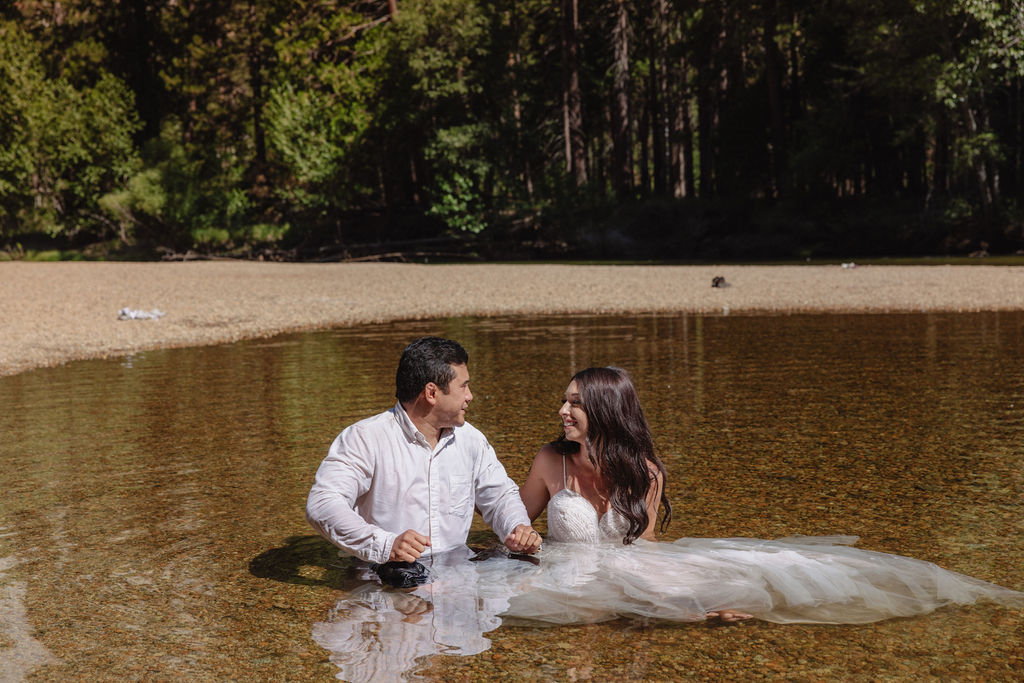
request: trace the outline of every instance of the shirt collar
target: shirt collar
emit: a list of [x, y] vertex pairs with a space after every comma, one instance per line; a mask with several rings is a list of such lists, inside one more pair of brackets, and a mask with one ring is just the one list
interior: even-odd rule
[[[401, 403], [397, 402], [392, 410], [398, 423], [402, 430], [409, 439], [415, 442], [423, 445], [429, 447], [429, 443], [411, 420]], [[440, 433], [438, 443], [439, 445], [448, 440], [454, 438], [455, 428], [443, 428]]]

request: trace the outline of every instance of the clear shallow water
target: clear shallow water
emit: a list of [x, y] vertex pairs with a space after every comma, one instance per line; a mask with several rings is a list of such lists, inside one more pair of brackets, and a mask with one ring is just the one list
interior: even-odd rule
[[[794, 534], [858, 534], [863, 547], [910, 555], [1014, 588], [1024, 588], [1024, 313], [942, 315], [724, 317], [678, 316], [453, 319], [355, 328], [197, 349], [150, 352], [115, 361], [89, 361], [0, 379], [0, 553], [1, 667], [42, 679], [332, 679], [339, 670], [311, 633], [358, 584], [304, 522], [302, 510], [311, 479], [331, 440], [341, 427], [392, 405], [394, 365], [404, 343], [427, 332], [459, 339], [470, 352], [475, 397], [468, 418], [488, 435], [513, 478], [521, 481], [538, 446], [557, 433], [557, 402], [572, 372], [589, 365], [618, 364], [633, 373], [667, 468], [675, 519], [665, 536], [784, 536]], [[872, 678], [926, 676], [1009, 680], [1024, 664], [1024, 614], [983, 605], [862, 627], [647, 625], [625, 623], [554, 629], [502, 627], [487, 634], [492, 647], [471, 657], [432, 657], [416, 664], [427, 678], [672, 678], [687, 674], [758, 674], [808, 678], [846, 675]], [[485, 544], [491, 537], [480, 524], [470, 541]]]

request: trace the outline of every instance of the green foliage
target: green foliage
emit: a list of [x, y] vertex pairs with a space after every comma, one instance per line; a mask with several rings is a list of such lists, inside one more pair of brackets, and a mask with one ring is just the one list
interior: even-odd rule
[[298, 183], [305, 185], [318, 185], [327, 182], [337, 173], [344, 155], [344, 147], [338, 144], [332, 134], [331, 115], [332, 109], [330, 100], [316, 91], [296, 92], [292, 83], [286, 83], [272, 90], [265, 112], [267, 117], [268, 141]]
[[290, 231], [290, 225], [286, 223], [282, 224], [276, 224], [258, 223], [248, 227], [248, 233], [250, 240], [255, 243], [265, 243], [272, 244], [284, 240]]
[[433, 162], [435, 177], [433, 192], [434, 201], [428, 212], [444, 221], [451, 228], [462, 232], [479, 233], [487, 226], [485, 212], [484, 182], [492, 167], [483, 154], [482, 144], [489, 132], [485, 125], [475, 124], [439, 130], [425, 151], [427, 159]]
[[481, 216], [478, 206], [480, 197], [475, 190], [473, 180], [456, 171], [450, 175], [437, 179], [435, 192], [438, 197], [427, 213], [439, 217], [451, 228], [461, 231], [475, 233], [481, 232], [487, 225]]
[[9, 22], [0, 25], [0, 209], [3, 219], [0, 223], [0, 234], [12, 231], [19, 216], [32, 205], [33, 196], [29, 190], [34, 169], [32, 135], [27, 126], [33, 98], [32, 89], [45, 78], [31, 39], [15, 25]]
[[124, 189], [106, 195], [100, 201], [100, 205], [110, 218], [120, 224], [124, 232], [158, 240], [175, 247], [186, 248], [228, 244], [232, 236], [245, 231], [247, 214], [251, 206], [250, 197], [239, 187], [240, 179], [228, 172], [212, 176], [206, 169], [209, 160], [190, 156], [183, 142], [180, 124], [172, 119], [166, 123], [160, 137], [146, 145], [144, 167], [128, 181]]
[[272, 90], [265, 110], [268, 145], [289, 181], [280, 188], [280, 195], [306, 208], [328, 208], [359, 194], [359, 187], [338, 184], [345, 176], [346, 164], [358, 149], [369, 118], [356, 98], [342, 99], [334, 93], [315, 90], [297, 91], [291, 83], [283, 83]]
[[480, 233], [487, 225], [486, 207], [493, 201], [487, 181], [499, 171], [492, 154], [501, 144], [493, 127], [476, 115], [486, 110], [486, 82], [489, 75], [484, 69], [492, 42], [487, 15], [478, 3], [444, 0], [436, 2], [406, 2], [390, 37], [390, 63], [403, 66], [401, 80], [409, 84], [412, 101], [420, 105], [408, 114], [410, 126], [429, 119], [432, 133], [426, 137], [422, 152], [432, 180], [428, 188], [430, 204], [426, 214], [438, 217], [450, 228], [461, 232]]
[[946, 19], [950, 24], [950, 34], [956, 31], [961, 39], [948, 43], [949, 53], [943, 62], [941, 72], [935, 81], [935, 92], [937, 99], [952, 111], [969, 102], [972, 95], [984, 94], [993, 84], [1004, 82], [1007, 78], [1024, 76], [1024, 42], [1020, 39], [1024, 32], [1024, 2], [1017, 0], [1002, 2], [995, 0], [960, 0], [952, 3], [939, 1], [919, 4], [918, 11]]
[[[291, 249], [383, 242], [456, 233], [472, 241], [596, 244], [598, 234], [685, 250], [694, 233], [670, 212], [660, 225], [644, 227], [614, 209], [674, 202], [686, 186], [686, 210], [695, 201], [712, 213], [721, 201], [826, 207], [835, 201], [919, 207], [922, 225], [940, 214], [971, 231], [1020, 201], [1024, 186], [1024, 140], [1019, 133], [1024, 97], [1024, 0], [851, 0], [779, 2], [555, 3], [529, 0], [401, 0], [393, 17], [387, 3], [338, 0], [220, 0], [204, 3], [46, 3], [33, 0], [4, 13], [0, 25], [0, 237], [6, 242], [29, 229], [67, 238], [138, 240], [179, 249], [227, 250], [271, 243]], [[900, 218], [874, 233], [866, 222], [849, 221], [848, 229], [871, 243], [894, 244], [910, 222]], [[821, 249], [841, 232], [811, 220], [812, 228], [786, 234]], [[753, 251], [786, 231], [774, 225], [755, 234], [739, 231], [726, 236]], [[579, 90], [569, 88], [569, 53], [575, 54]], [[935, 239], [941, 228], [922, 228], [913, 239]], [[579, 8], [571, 30], [565, 11]], [[613, 18], [630, 24], [618, 33]]]
[[192, 228], [191, 235], [195, 246], [208, 249], [213, 248], [223, 248], [229, 246], [231, 241], [231, 234], [227, 229], [212, 227], [206, 227], [202, 228]]
[[480, 65], [486, 58], [491, 46], [486, 17], [478, 3], [461, 0], [412, 0], [404, 3], [395, 28], [393, 57], [402, 56], [410, 75], [413, 91], [428, 102], [445, 103], [466, 103], [466, 97], [481, 93], [484, 86], [484, 75], [478, 71]]
[[[297, 10], [294, 20], [285, 21], [280, 27], [273, 47], [277, 66], [264, 110], [268, 149], [279, 182], [274, 192], [296, 215], [315, 216], [346, 209], [370, 194], [362, 167], [367, 145], [366, 134], [372, 122], [370, 105], [376, 93], [362, 56], [374, 54], [379, 31], [368, 28], [360, 30], [365, 18], [334, 3], [326, 2]], [[348, 40], [338, 40], [339, 34]]]
[[[475, 118], [486, 77], [482, 70], [489, 42], [487, 18], [475, 3], [456, 0], [432, 2], [403, 2], [396, 22], [366, 22], [364, 17], [343, 11], [318, 16], [319, 22], [289, 24], [274, 45], [280, 67], [265, 110], [268, 145], [285, 181], [276, 192], [291, 205], [316, 213], [343, 210], [371, 199], [381, 182], [380, 156], [406, 155], [423, 160], [423, 176], [428, 179], [422, 195], [430, 201], [424, 213], [438, 217], [455, 230], [477, 232], [484, 228], [485, 178], [493, 167], [486, 156], [492, 129]], [[340, 42], [337, 35], [351, 38]]]
[[131, 135], [139, 128], [131, 94], [120, 80], [103, 71], [97, 73], [94, 85], [76, 87], [64, 78], [47, 77], [37, 42], [17, 25], [7, 21], [0, 25], [0, 197], [0, 233], [41, 228], [53, 235], [73, 236], [84, 230], [102, 234], [106, 228], [96, 208], [96, 198], [124, 181], [135, 168], [138, 160]]

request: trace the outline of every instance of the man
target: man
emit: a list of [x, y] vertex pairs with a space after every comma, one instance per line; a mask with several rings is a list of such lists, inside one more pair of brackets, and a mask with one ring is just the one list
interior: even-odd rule
[[540, 536], [532, 528], [515, 483], [508, 476], [483, 434], [465, 421], [465, 411], [473, 397], [469, 387], [468, 354], [458, 342], [426, 336], [408, 345], [402, 354], [396, 375], [396, 405], [390, 410], [351, 425], [337, 436], [320, 466], [307, 500], [306, 515], [311, 525], [328, 540], [346, 552], [372, 563], [413, 562], [426, 552], [439, 552], [465, 545], [475, 508], [511, 551], [534, 553], [540, 545]]

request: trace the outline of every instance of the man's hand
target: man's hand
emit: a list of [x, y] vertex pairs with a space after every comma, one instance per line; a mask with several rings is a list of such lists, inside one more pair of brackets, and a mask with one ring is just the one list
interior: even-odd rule
[[390, 593], [395, 609], [406, 616], [402, 621], [409, 623], [419, 623], [423, 615], [433, 611], [433, 604], [418, 596], [408, 593], [396, 592], [398, 593]]
[[529, 526], [520, 524], [509, 535], [505, 540], [504, 543], [511, 551], [515, 552], [531, 554], [535, 552], [540, 548], [542, 540], [538, 532]]
[[429, 537], [410, 529], [398, 535], [393, 544], [387, 561], [395, 561], [414, 562], [420, 557], [426, 547], [431, 545]]

